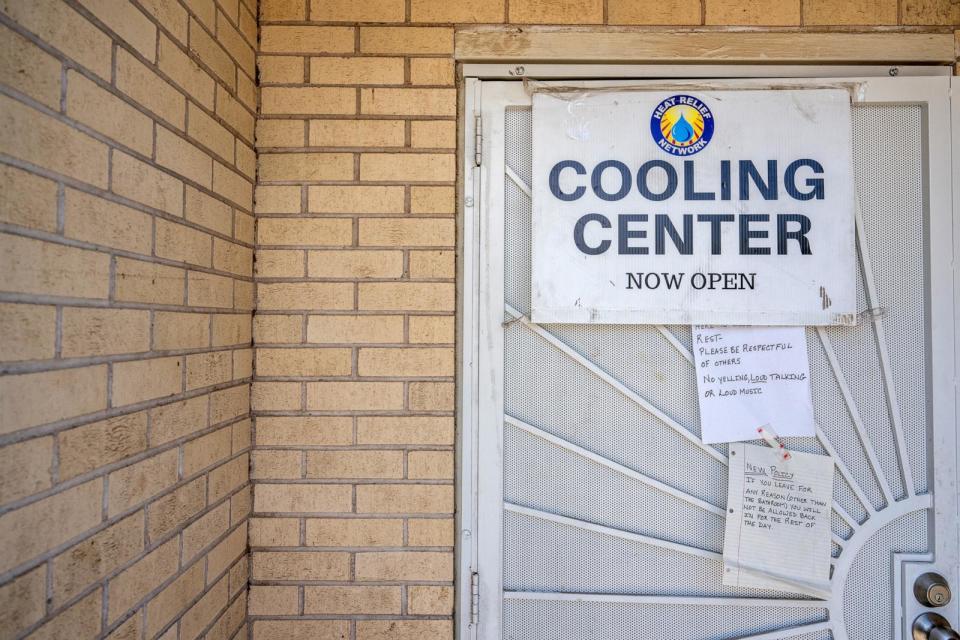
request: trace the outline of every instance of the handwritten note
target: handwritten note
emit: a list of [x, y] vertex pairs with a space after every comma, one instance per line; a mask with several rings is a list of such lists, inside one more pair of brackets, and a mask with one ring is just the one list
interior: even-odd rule
[[703, 442], [709, 443], [742, 441], [757, 439], [757, 427], [768, 425], [780, 436], [811, 436], [815, 434], [815, 423], [811, 397], [809, 367], [804, 327], [715, 327], [693, 326], [693, 336]]
[[829, 577], [831, 553], [831, 517], [834, 461], [831, 457], [791, 451], [790, 460], [782, 460], [775, 449], [743, 443], [730, 445], [728, 509], [723, 552], [724, 560], [723, 585], [750, 587], [799, 593], [825, 599], [830, 597]]

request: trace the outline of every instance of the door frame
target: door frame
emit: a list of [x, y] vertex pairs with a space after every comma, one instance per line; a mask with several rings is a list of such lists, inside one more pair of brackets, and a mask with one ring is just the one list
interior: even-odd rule
[[[937, 522], [954, 522], [951, 535], [936, 535], [936, 565], [945, 571], [951, 584], [960, 593], [957, 564], [960, 559], [960, 532], [957, 528], [956, 488], [958, 484], [957, 393], [954, 383], [960, 358], [960, 340], [955, 339], [960, 312], [960, 280], [955, 275], [955, 258], [960, 259], [960, 237], [954, 237], [954, 228], [960, 231], [960, 161], [952, 157], [960, 139], [960, 100], [942, 100], [957, 83], [950, 76], [950, 68], [941, 66], [910, 66], [608, 65], [540, 65], [468, 64], [463, 66], [462, 164], [458, 245], [458, 332], [456, 582], [455, 628], [458, 639], [476, 639], [482, 624], [484, 639], [502, 637], [502, 551], [499, 536], [484, 536], [478, 521], [493, 521], [484, 530], [502, 531], [502, 482], [494, 482], [481, 495], [479, 491], [482, 478], [500, 478], [502, 458], [503, 368], [502, 315], [492, 310], [503, 302], [503, 243], [487, 240], [503, 236], [503, 216], [484, 216], [483, 211], [503, 211], [503, 172], [491, 172], [491, 168], [503, 166], [503, 108], [523, 93], [522, 79], [566, 79], [572, 85], [601, 80], [613, 85], [615, 78], [688, 80], [698, 78], [749, 79], [750, 84], [772, 78], [794, 78], [801, 85], [805, 79], [832, 78], [875, 80], [897, 75], [896, 90], [893, 82], [872, 83], [870, 102], [928, 102], [927, 118], [950, 127], [951, 135], [929, 140], [926, 157], [952, 158], [950, 163], [926, 162], [930, 201], [924, 204], [930, 223], [929, 264], [951, 264], [951, 269], [929, 269], [930, 340], [938, 347], [930, 349], [931, 424], [954, 424], [954, 429], [933, 429], [931, 470], [943, 466], [937, 463], [949, 458], [954, 470], [949, 478], [942, 473], [932, 478]], [[957, 625], [959, 608], [955, 597], [947, 616]], [[490, 425], [494, 436], [480, 440], [481, 425]], [[951, 211], [951, 216], [929, 216], [930, 211]]]

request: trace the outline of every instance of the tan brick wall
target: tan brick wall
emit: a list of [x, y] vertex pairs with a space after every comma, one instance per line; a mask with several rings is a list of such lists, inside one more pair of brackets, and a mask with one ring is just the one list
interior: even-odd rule
[[256, 0], [0, 0], [0, 391], [0, 638], [227, 638], [246, 635], [248, 514], [251, 508], [249, 386], [252, 370], [254, 125], [257, 106], [255, 78]]

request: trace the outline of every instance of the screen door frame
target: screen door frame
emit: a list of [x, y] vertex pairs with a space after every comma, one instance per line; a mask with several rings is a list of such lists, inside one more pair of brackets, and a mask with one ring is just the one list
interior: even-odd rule
[[[460, 639], [492, 640], [502, 638], [502, 590], [503, 339], [504, 265], [503, 228], [504, 186], [504, 109], [511, 105], [530, 104], [522, 82], [499, 80], [516, 76], [521, 69], [510, 65], [469, 65], [464, 65], [463, 164], [458, 262], [459, 304], [457, 551], [456, 633]], [[563, 79], [563, 86], [636, 83], [655, 78], [661, 83], [708, 77], [762, 85], [774, 77], [801, 88], [839, 78], [862, 83], [864, 101], [878, 103], [926, 103], [927, 131], [951, 131], [949, 136], [928, 136], [925, 155], [928, 201], [924, 203], [931, 227], [928, 247], [930, 370], [931, 469], [947, 469], [932, 477], [936, 534], [936, 567], [944, 572], [955, 591], [960, 591], [957, 569], [960, 553], [957, 499], [957, 394], [954, 383], [960, 351], [956, 336], [960, 307], [960, 284], [952, 271], [960, 251], [960, 238], [953, 237], [955, 228], [960, 230], [960, 163], [952, 160], [960, 126], [960, 101], [950, 101], [951, 73], [948, 67], [829, 66], [527, 65], [523, 75], [545, 80]], [[956, 596], [945, 614], [957, 625], [959, 611]]]

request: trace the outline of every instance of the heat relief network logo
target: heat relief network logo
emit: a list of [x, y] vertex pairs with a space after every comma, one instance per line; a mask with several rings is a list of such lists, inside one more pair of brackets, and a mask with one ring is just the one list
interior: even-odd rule
[[713, 137], [714, 129], [714, 119], [711, 110], [700, 100], [692, 96], [678, 94], [665, 99], [659, 103], [652, 113], [650, 121], [650, 129], [654, 140], [662, 150], [676, 156], [687, 156], [695, 154], [705, 148]]

